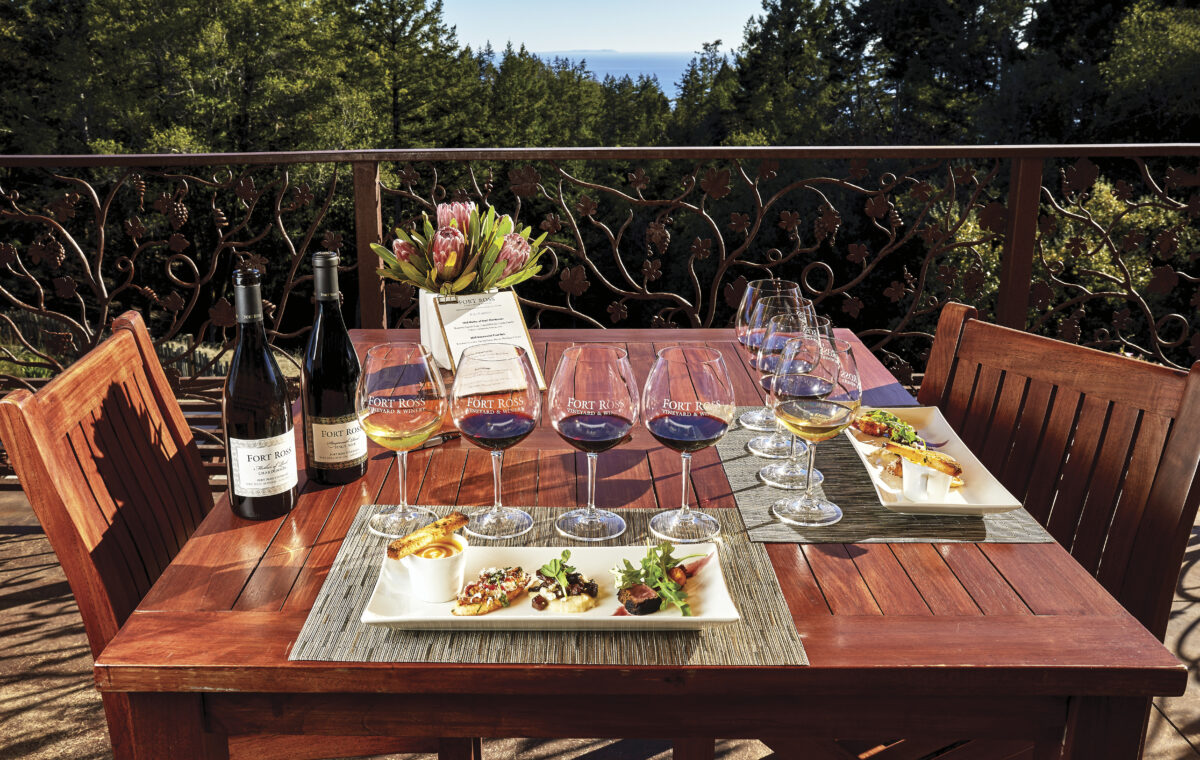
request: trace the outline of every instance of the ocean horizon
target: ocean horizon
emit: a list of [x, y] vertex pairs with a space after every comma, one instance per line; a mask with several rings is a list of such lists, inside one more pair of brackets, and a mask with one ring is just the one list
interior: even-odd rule
[[616, 78], [628, 76], [635, 81], [641, 75], [657, 77], [660, 88], [668, 98], [674, 100], [678, 94], [678, 84], [691, 61], [697, 54], [693, 52], [628, 52], [606, 49], [596, 50], [531, 51], [541, 59], [551, 61], [557, 58], [570, 60], [574, 62], [584, 62], [588, 70], [600, 81], [610, 75]]

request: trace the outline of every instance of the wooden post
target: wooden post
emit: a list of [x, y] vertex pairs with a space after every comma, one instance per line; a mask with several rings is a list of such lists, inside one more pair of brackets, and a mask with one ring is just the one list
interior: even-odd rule
[[360, 327], [367, 329], [385, 327], [385, 307], [382, 281], [376, 270], [380, 265], [379, 257], [371, 250], [370, 244], [382, 242], [382, 218], [378, 163], [373, 161], [353, 162], [353, 173], [355, 220], [355, 240], [358, 268]]
[[1023, 157], [1014, 159], [1012, 164], [1005, 241], [1001, 266], [996, 312], [996, 323], [1019, 330], [1025, 330], [1032, 277], [1032, 267], [1036, 238], [1043, 164], [1040, 158]]

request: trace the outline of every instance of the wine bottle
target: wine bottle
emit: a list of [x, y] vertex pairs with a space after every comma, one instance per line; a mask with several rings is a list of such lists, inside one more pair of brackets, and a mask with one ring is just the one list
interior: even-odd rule
[[355, 412], [355, 391], [361, 372], [361, 365], [350, 340], [341, 312], [337, 274], [338, 254], [333, 252], [318, 252], [313, 255], [314, 286], [317, 311], [304, 359], [301, 378], [305, 453], [309, 477], [323, 484], [346, 484], [366, 474], [367, 438]]
[[235, 310], [238, 327], [238, 337], [222, 396], [222, 412], [225, 437], [229, 497], [232, 511], [245, 519], [264, 520], [279, 517], [289, 512], [296, 502], [298, 477], [293, 425], [285, 378], [271, 353], [263, 321], [259, 271], [242, 268], [234, 273]]

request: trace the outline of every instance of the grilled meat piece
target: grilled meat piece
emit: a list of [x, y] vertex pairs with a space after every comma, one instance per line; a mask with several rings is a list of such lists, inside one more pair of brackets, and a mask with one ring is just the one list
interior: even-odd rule
[[617, 595], [618, 601], [620, 601], [628, 612], [634, 615], [644, 615], [653, 613], [659, 610], [662, 601], [655, 590], [644, 584], [635, 584], [619, 590]]

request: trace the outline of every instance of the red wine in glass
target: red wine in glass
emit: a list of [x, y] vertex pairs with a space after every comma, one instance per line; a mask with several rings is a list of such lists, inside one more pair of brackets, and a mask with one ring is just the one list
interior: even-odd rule
[[536, 427], [537, 423], [535, 419], [527, 414], [519, 412], [499, 412], [497, 413], [478, 413], [464, 415], [457, 423], [460, 432], [469, 442], [488, 450], [501, 450], [509, 448], [527, 437]]
[[533, 526], [533, 517], [523, 510], [501, 505], [501, 476], [504, 450], [521, 442], [536, 428], [541, 411], [542, 396], [527, 353], [520, 347], [502, 344], [486, 344], [466, 348], [460, 357], [450, 398], [450, 409], [456, 426], [468, 441], [491, 453], [494, 497], [493, 506], [472, 513], [465, 531], [472, 536], [489, 539], [511, 538], [528, 532]]
[[710, 347], [691, 344], [664, 348], [660, 351], [643, 389], [642, 400], [647, 429], [657, 441], [681, 454], [681, 508], [658, 513], [649, 521], [650, 532], [657, 538], [678, 542], [709, 541], [720, 532], [720, 524], [713, 516], [692, 510], [687, 504], [690, 464], [693, 453], [713, 444], [723, 436], [731, 424], [735, 410], [732, 383], [720, 352]]
[[556, 522], [556, 529], [567, 537], [588, 541], [598, 541], [617, 537], [626, 530], [625, 520], [614, 512], [597, 508], [595, 502], [597, 456], [627, 440], [639, 415], [639, 395], [625, 349], [601, 344], [584, 344], [569, 347], [563, 353], [548, 392], [548, 402], [553, 428], [566, 443], [587, 454], [588, 476], [587, 506], [564, 513]]
[[653, 437], [665, 446], [681, 453], [693, 453], [716, 443], [728, 430], [729, 422], [720, 418], [707, 415], [664, 414], [647, 421], [646, 426]]

